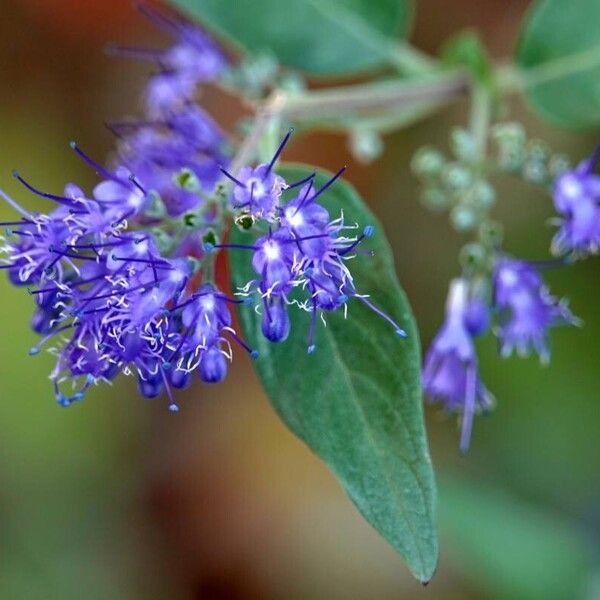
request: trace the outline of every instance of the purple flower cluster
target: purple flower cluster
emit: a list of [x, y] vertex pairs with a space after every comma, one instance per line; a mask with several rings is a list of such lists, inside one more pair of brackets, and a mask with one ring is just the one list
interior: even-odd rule
[[521, 356], [527, 356], [533, 350], [539, 355], [542, 362], [547, 363], [550, 357], [548, 342], [548, 329], [556, 325], [573, 325], [578, 323], [564, 301], [559, 301], [551, 295], [543, 282], [541, 275], [531, 264], [524, 261], [503, 258], [498, 261], [494, 273], [494, 306], [498, 313], [498, 328], [497, 332], [502, 356], [509, 356], [514, 349]]
[[462, 428], [460, 448], [463, 453], [468, 449], [473, 417], [478, 410], [488, 411], [493, 405], [492, 397], [481, 382], [478, 372], [474, 338], [483, 334], [490, 328], [492, 314], [496, 317], [497, 326], [493, 330], [499, 342], [501, 356], [508, 357], [514, 349], [521, 356], [527, 356], [533, 351], [538, 354], [542, 363], [548, 363], [550, 355], [548, 337], [550, 327], [561, 325], [577, 325], [579, 320], [571, 313], [564, 301], [559, 301], [549, 293], [538, 270], [532, 263], [500, 256], [496, 260], [493, 275], [491, 303], [487, 302], [480, 293], [474, 293], [476, 286], [466, 278], [454, 280], [451, 284], [446, 311], [446, 320], [432, 343], [425, 360], [423, 374], [423, 389], [433, 401], [441, 401], [448, 412], [462, 413]]
[[[220, 248], [252, 252], [252, 268], [257, 276], [238, 293], [249, 296], [258, 294], [262, 307], [262, 332], [267, 339], [273, 342], [285, 341], [290, 331], [289, 306], [293, 304], [311, 315], [307, 346], [309, 354], [315, 351], [314, 335], [317, 318], [325, 313], [347, 308], [348, 301], [352, 298], [357, 299], [390, 323], [397, 335], [404, 337], [405, 333], [394, 320], [373, 304], [367, 296], [357, 291], [348, 265], [362, 241], [373, 234], [373, 226], [367, 226], [357, 235], [357, 224], [347, 225], [342, 216], [332, 219], [328, 210], [318, 201], [344, 172], [344, 167], [319, 188], [314, 185], [314, 174], [299, 181], [288, 183], [273, 171], [274, 165], [290, 136], [291, 131], [284, 139], [270, 162], [251, 168], [242, 168], [238, 176], [222, 170], [234, 185], [231, 197], [231, 207], [255, 218], [257, 230], [264, 223], [269, 232], [257, 238], [252, 245], [226, 244], [205, 244], [205, 251]], [[284, 204], [282, 200], [283, 190], [300, 190]], [[300, 292], [291, 299], [292, 291]]]
[[[199, 85], [218, 77], [226, 65], [223, 56], [202, 31], [192, 25], [142, 6], [145, 15], [176, 38], [173, 46], [166, 50], [113, 47], [117, 53], [152, 60], [161, 71], [151, 77], [146, 90], [146, 113], [143, 119], [112, 123], [110, 127], [119, 139], [117, 161], [110, 170], [93, 160], [73, 142], [70, 147], [103, 179], [89, 195], [72, 183], [60, 195], [40, 191], [15, 171], [14, 175], [28, 191], [53, 203], [55, 208], [43, 214], [30, 212], [0, 190], [0, 195], [20, 217], [2, 224], [7, 229], [0, 248], [0, 265], [14, 285], [26, 286], [36, 305], [31, 327], [42, 337], [30, 353], [34, 356], [47, 346], [57, 359], [51, 377], [59, 405], [68, 406], [83, 398], [90, 385], [114, 379], [119, 373], [136, 376], [140, 393], [151, 399], [166, 391], [171, 411], [178, 411], [172, 389], [187, 387], [196, 372], [201, 380], [211, 384], [224, 380], [232, 357], [232, 342], [257, 359], [257, 354], [237, 334], [232, 326], [232, 305], [253, 305], [262, 312], [262, 330], [268, 341], [281, 342], [290, 334], [289, 306], [294, 304], [311, 314], [308, 351], [313, 353], [317, 319], [325, 313], [347, 308], [348, 300], [356, 298], [390, 323], [398, 335], [406, 335], [395, 322], [356, 290], [348, 265], [360, 243], [374, 232], [370, 225], [357, 235], [358, 225], [346, 225], [342, 216], [332, 219], [320, 200], [345, 169], [317, 188], [314, 174], [291, 184], [273, 170], [290, 136], [289, 132], [268, 164], [242, 167], [236, 174], [227, 170], [230, 157], [223, 135], [213, 120], [192, 102]], [[246, 252], [257, 276], [233, 298], [215, 285], [215, 253], [223, 247]], [[242, 216], [251, 220], [261, 235], [249, 246], [219, 243], [227, 224]], [[225, 198], [217, 182], [231, 186], [229, 201]], [[286, 189], [298, 192], [285, 204], [281, 196]]]
[[221, 51], [201, 29], [175, 17], [169, 17], [143, 4], [139, 9], [155, 24], [175, 38], [175, 44], [165, 50], [138, 48], [113, 47], [113, 53], [150, 60], [159, 68], [159, 72], [150, 77], [145, 90], [146, 112], [144, 119], [109, 123], [109, 127], [119, 138], [119, 162], [132, 172], [145, 188], [158, 194], [169, 216], [176, 217], [198, 208], [202, 204], [200, 192], [210, 195], [221, 176], [219, 166], [228, 162], [225, 137], [218, 126], [210, 116], [193, 102], [201, 84], [217, 80], [227, 67], [227, 63]]
[[600, 158], [600, 145], [590, 158], [581, 162], [576, 169], [564, 173], [558, 177], [554, 185], [554, 205], [560, 216], [558, 220], [559, 228], [553, 240], [552, 249], [557, 254], [564, 254], [570, 252], [577, 254], [596, 254], [600, 249], [600, 176], [593, 172]]
[[[36, 354], [48, 343], [57, 360], [51, 376], [59, 404], [66, 406], [79, 399], [94, 382], [111, 380], [120, 372], [137, 375], [140, 393], [152, 398], [167, 390], [171, 410], [177, 410], [170, 388], [187, 386], [195, 370], [204, 382], [219, 382], [226, 375], [232, 340], [253, 353], [232, 329], [230, 305], [245, 302], [227, 297], [208, 278], [203, 282], [198, 259], [203, 258], [202, 237], [212, 224], [212, 208], [203, 206], [221, 177], [220, 166], [229, 162], [222, 133], [211, 118], [191, 102], [200, 84], [216, 79], [227, 65], [223, 55], [202, 30], [190, 24], [142, 5], [140, 11], [175, 38], [174, 45], [164, 51], [116, 47], [117, 53], [152, 60], [160, 70], [148, 82], [145, 93], [146, 115], [140, 120], [114, 123], [110, 126], [119, 139], [118, 161], [112, 170], [104, 169], [72, 142], [72, 149], [103, 178], [89, 197], [73, 183], [66, 186], [63, 196], [39, 191], [15, 172], [15, 176], [30, 191], [59, 205], [47, 214], [32, 214], [2, 192], [2, 197], [20, 214], [21, 220], [7, 222], [1, 264], [13, 284], [26, 286], [37, 303], [31, 326], [43, 337], [30, 353]], [[172, 220], [193, 209], [197, 218], [192, 229]]]
[[[203, 382], [219, 382], [225, 377], [231, 353], [230, 339], [251, 351], [231, 327], [230, 305], [245, 302], [229, 298], [209, 282], [195, 289], [191, 282], [195, 272], [194, 262], [185, 257], [164, 258], [150, 233], [131, 229], [129, 221], [140, 217], [144, 202], [133, 201], [121, 191], [128, 188], [128, 182], [115, 175], [112, 187], [100, 184], [101, 193], [90, 199], [76, 186], [68, 184], [63, 197], [46, 194], [61, 205], [47, 215], [30, 213], [4, 194], [5, 199], [21, 214], [21, 220], [5, 223], [7, 236], [1, 249], [5, 256], [3, 267], [14, 284], [27, 286], [37, 305], [31, 326], [43, 337], [30, 353], [37, 354], [44, 345], [52, 340], [57, 360], [52, 376], [59, 404], [66, 406], [81, 398], [89, 386], [98, 381], [111, 380], [120, 372], [137, 374], [140, 392], [147, 397], [155, 397], [165, 388], [171, 400], [170, 410], [177, 410], [170, 387], [184, 387], [190, 382], [192, 373], [197, 370]], [[18, 176], [31, 190], [35, 189]]]

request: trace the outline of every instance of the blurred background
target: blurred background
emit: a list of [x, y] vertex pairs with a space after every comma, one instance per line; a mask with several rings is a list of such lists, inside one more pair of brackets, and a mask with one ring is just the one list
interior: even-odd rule
[[[499, 361], [492, 339], [481, 342], [482, 375], [499, 402], [494, 415], [476, 421], [471, 453], [465, 458], [458, 457], [456, 422], [428, 407], [427, 422], [440, 488], [441, 561], [437, 575], [426, 589], [413, 580], [399, 557], [361, 518], [327, 469], [283, 427], [269, 405], [247, 360], [241, 355], [226, 382], [214, 388], [198, 384], [186, 392], [179, 415], [169, 414], [165, 400], [147, 401], [137, 396], [133, 382], [121, 378], [113, 388], [95, 389], [84, 402], [66, 410], [57, 407], [47, 378], [52, 357], [28, 357], [34, 338], [27, 325], [33, 308], [23, 292], [0, 280], [0, 599], [211, 599], [564, 598], [600, 598], [598, 549], [600, 540], [600, 314], [600, 261], [593, 259], [547, 277], [555, 295], [571, 297], [571, 306], [586, 327], [552, 331], [552, 365], [542, 369], [536, 359]], [[146, 66], [104, 56], [105, 42], [160, 45], [164, 39], [124, 0], [0, 0], [0, 186], [33, 209], [37, 203], [16, 186], [9, 172], [15, 167], [44, 189], [57, 192], [70, 180], [91, 187], [95, 178], [67, 147], [72, 138], [99, 159], [109, 156], [113, 141], [102, 123], [107, 119], [135, 114]], [[458, 272], [457, 253], [462, 239], [450, 229], [444, 216], [434, 217], [418, 203], [418, 188], [408, 169], [411, 154], [424, 143], [446, 146], [449, 127], [464, 120], [466, 107], [459, 103], [426, 122], [387, 137], [384, 156], [368, 168], [352, 162], [344, 135], [305, 136], [290, 147], [286, 159], [309, 161], [333, 170], [348, 163], [347, 175], [383, 222], [395, 252], [398, 273], [412, 303], [426, 347], [441, 321], [447, 281]], [[478, 27], [496, 59], [510, 54], [528, 1], [520, 0], [453, 0], [451, 9], [436, 0], [419, 0], [412, 41], [421, 48], [435, 53], [448, 35], [466, 27]], [[522, 257], [545, 258], [551, 237], [551, 198], [535, 188], [510, 180], [499, 184], [498, 218], [506, 223], [506, 249]], [[511, 116], [524, 121], [529, 131], [577, 160], [589, 153], [597, 139], [544, 127], [516, 98]], [[231, 100], [207, 92], [203, 104], [228, 127], [240, 116], [240, 108]], [[9, 210], [0, 205], [0, 218], [8, 218]]]

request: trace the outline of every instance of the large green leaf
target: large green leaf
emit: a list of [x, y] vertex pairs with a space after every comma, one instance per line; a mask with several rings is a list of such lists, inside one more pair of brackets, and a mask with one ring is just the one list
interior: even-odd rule
[[456, 568], [486, 591], [486, 597], [505, 598], [517, 598], [523, 600], [560, 600], [566, 598], [585, 598], [590, 593], [592, 579], [597, 568], [598, 556], [593, 548], [592, 541], [575, 521], [562, 514], [540, 506], [526, 503], [500, 489], [483, 485], [480, 481], [474, 484], [463, 478], [443, 478], [440, 487], [440, 517], [442, 534]]
[[523, 69], [523, 78], [528, 98], [541, 116], [558, 125], [580, 129], [600, 126], [600, 2], [596, 0], [575, 0], [568, 2], [561, 0], [541, 0], [534, 4], [523, 29], [517, 52], [517, 61]]
[[[319, 320], [316, 337], [316, 353], [307, 355], [306, 339], [309, 323], [308, 314], [291, 306], [292, 332], [288, 340], [280, 344], [269, 343], [261, 334], [260, 318], [253, 309], [242, 307], [239, 313], [244, 333], [250, 345], [260, 351], [255, 366], [273, 406], [291, 430], [311, 447], [330, 467], [362, 514], [402, 555], [417, 578], [425, 582], [431, 578], [437, 559], [437, 540], [434, 522], [435, 486], [424, 426], [420, 380], [420, 350], [418, 334], [408, 302], [397, 281], [390, 249], [381, 227], [351, 186], [338, 181], [322, 198], [332, 217], [343, 211], [346, 223], [375, 224], [376, 232], [367, 245], [375, 251], [375, 257], [360, 255], [350, 265], [358, 291], [371, 294], [371, 300], [394, 317], [409, 335], [406, 339], [399, 338], [390, 325], [355, 299], [350, 300], [347, 320], [342, 313], [328, 315], [326, 328]], [[241, 286], [254, 277], [247, 251], [231, 251], [230, 258], [234, 286]], [[311, 172], [306, 167], [287, 167], [281, 171], [288, 181], [299, 180]], [[250, 243], [252, 234], [235, 231], [232, 238], [235, 243]], [[330, 177], [320, 172], [315, 182], [318, 186]]]
[[411, 0], [294, 0], [290, 2], [281, 0], [171, 0], [178, 6], [242, 48], [254, 52], [265, 51], [273, 53], [282, 64], [318, 74], [345, 74], [377, 66], [387, 61], [393, 51], [392, 44], [397, 36], [406, 33], [410, 24]]

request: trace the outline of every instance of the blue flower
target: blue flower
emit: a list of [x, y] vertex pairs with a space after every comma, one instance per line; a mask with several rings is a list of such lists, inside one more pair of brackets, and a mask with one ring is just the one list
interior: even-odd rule
[[472, 335], [467, 328], [465, 317], [469, 304], [467, 280], [457, 278], [451, 282], [446, 309], [446, 320], [430, 346], [425, 359], [423, 373], [423, 389], [432, 401], [441, 401], [446, 411], [460, 414], [462, 418], [460, 450], [465, 453], [469, 447], [474, 415], [478, 412], [491, 410], [494, 403], [493, 397], [481, 382]]
[[563, 301], [559, 301], [550, 294], [544, 283], [540, 274], [530, 262], [503, 258], [496, 262], [494, 273], [494, 305], [499, 313], [499, 325], [497, 333], [500, 343], [501, 356], [509, 356], [515, 349], [520, 356], [527, 356], [532, 350], [538, 353], [542, 362], [547, 363], [550, 357], [548, 333], [550, 327], [558, 325], [573, 325], [579, 323]]
[[576, 169], [564, 173], [557, 178], [554, 185], [554, 205], [561, 218], [557, 220], [559, 227], [551, 245], [554, 253], [561, 254], [572, 252], [583, 254], [596, 254], [600, 248], [600, 177], [593, 172], [599, 158], [600, 150], [599, 148], [591, 158], [580, 163]]

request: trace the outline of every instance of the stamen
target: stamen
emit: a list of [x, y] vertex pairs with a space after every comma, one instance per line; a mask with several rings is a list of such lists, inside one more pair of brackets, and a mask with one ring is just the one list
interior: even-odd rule
[[27, 224], [36, 224], [32, 221], [28, 219], [23, 219], [19, 221], [12, 221], [0, 222], [0, 226], [13, 226]]
[[465, 404], [463, 409], [461, 433], [460, 444], [460, 451], [463, 455], [468, 451], [471, 435], [474, 413], [475, 413], [476, 389], [476, 373], [474, 365], [469, 365], [466, 371], [465, 394]]
[[[305, 192], [303, 197], [296, 208], [292, 216], [294, 216], [304, 207], [307, 202], [307, 200], [310, 193], [312, 189], [312, 185], [308, 186]], [[313, 199], [309, 200], [308, 201], [309, 202]]]
[[146, 237], [142, 238], [138, 238], [134, 240], [130, 239], [118, 239], [118, 241], [112, 242], [101, 243], [91, 244], [74, 244], [64, 245], [65, 248], [74, 249], [89, 249], [94, 250], [99, 248], [112, 247], [116, 247], [129, 244], [133, 241], [136, 243], [140, 243], [148, 239], [147, 235]]
[[125, 288], [108, 293], [92, 296], [81, 298], [81, 302], [85, 305], [92, 301], [97, 300], [118, 296], [124, 296], [137, 291], [148, 288], [148, 284], [141, 284], [143, 285], [136, 286], [132, 288]]
[[231, 328], [227, 328], [227, 330], [232, 337], [242, 348], [248, 352], [253, 359], [258, 359], [259, 355], [258, 351], [254, 350], [247, 345]]
[[371, 237], [374, 232], [374, 227], [370, 225], [366, 226], [362, 234], [347, 248], [340, 252], [339, 251], [340, 256], [344, 256], [353, 250], [357, 246], [367, 237]]
[[256, 183], [254, 180], [251, 185], [250, 192], [250, 199], [248, 203], [247, 204], [251, 206], [253, 205], [254, 201], [254, 194]]
[[281, 240], [280, 243], [283, 244], [300, 242], [309, 240], [314, 239], [331, 238], [331, 235], [328, 233], [324, 234], [317, 234], [301, 237], [296, 238], [292, 238], [285, 240]]
[[48, 341], [57, 335], [68, 329], [72, 328], [74, 324], [70, 324], [62, 327], [50, 333], [40, 340], [34, 347], [29, 350], [29, 355], [33, 356], [37, 355], [41, 351], [41, 347]]
[[158, 27], [168, 32], [177, 34], [181, 28], [180, 24], [164, 15], [164, 14], [152, 8], [143, 2], [136, 2], [135, 5], [138, 11]]
[[316, 301], [313, 297], [312, 304], [311, 318], [310, 322], [308, 340], [307, 353], [312, 354], [316, 349], [314, 342], [314, 337], [316, 324], [317, 314], [317, 308]]
[[75, 151], [77, 155], [81, 157], [99, 176], [115, 181], [119, 183], [124, 184], [125, 182], [99, 164], [88, 155], [85, 152], [84, 153], [74, 140], [69, 143], [71, 149]]
[[98, 261], [100, 257], [95, 257], [75, 254], [71, 254], [58, 250], [52, 245], [48, 247], [49, 252], [59, 255], [58, 259], [62, 257], [80, 260]]
[[264, 174], [263, 179], [269, 174], [271, 170], [284, 148], [293, 132], [293, 128], [290, 128], [286, 135], [281, 142], [270, 162]]
[[352, 295], [358, 299], [364, 304], [385, 320], [389, 323], [394, 327], [396, 334], [401, 337], [407, 337], [407, 333], [390, 317], [380, 309], [373, 304], [366, 298], [357, 294]]
[[251, 250], [255, 251], [261, 249], [257, 246], [252, 245], [236, 244], [215, 244], [208, 242], [204, 242], [203, 247], [205, 252], [210, 252], [216, 248], [221, 249], [240, 249]]
[[173, 270], [173, 267], [166, 261], [157, 261], [146, 259], [127, 257], [120, 257], [113, 255], [111, 255], [112, 260], [119, 261], [139, 263], [154, 265], [159, 268]]
[[33, 216], [24, 209], [15, 201], [6, 194], [0, 189], [0, 197], [6, 202], [14, 209], [18, 212], [23, 215], [28, 222], [33, 222]]
[[221, 166], [219, 166], [219, 170], [228, 178], [239, 187], [246, 188], [246, 185], [239, 180]]
[[289, 184], [287, 189], [292, 189], [296, 187], [298, 187], [304, 184], [305, 183], [307, 183], [315, 178], [316, 174], [314, 171], [312, 174], [298, 181], [291, 184]]
[[141, 60], [146, 60], [154, 62], [158, 62], [164, 54], [164, 51], [159, 49], [138, 47], [126, 46], [114, 43], [110, 43], [105, 46], [105, 53], [109, 56], [115, 56], [125, 58], [131, 58]]
[[135, 176], [134, 174], [130, 174], [128, 178], [130, 182], [131, 182], [146, 196], [147, 192], [139, 182]]
[[179, 411], [179, 407], [174, 400], [171, 388], [163, 366], [160, 368], [161, 376], [167, 392], [170, 402], [169, 407], [169, 411], [174, 413]]
[[7, 236], [16, 235], [41, 238], [42, 237], [41, 235], [31, 231], [26, 231], [16, 230], [9, 228], [8, 227], [5, 231]]
[[315, 193], [310, 199], [310, 201], [314, 201], [317, 197], [323, 193], [344, 173], [347, 168], [348, 167], [344, 166], [327, 182], [318, 190]]
[[14, 169], [11, 174], [23, 185], [30, 191], [36, 195], [55, 201], [60, 204], [71, 207], [75, 205], [73, 200], [65, 197], [49, 193], [43, 192], [34, 187], [30, 184]]

